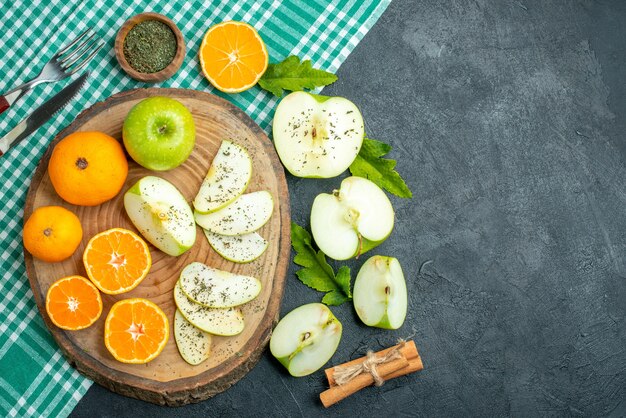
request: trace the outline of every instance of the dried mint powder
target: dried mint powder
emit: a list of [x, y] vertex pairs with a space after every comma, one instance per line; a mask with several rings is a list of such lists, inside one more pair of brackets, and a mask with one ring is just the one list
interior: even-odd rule
[[141, 73], [154, 73], [162, 70], [168, 66], [174, 59], [177, 49], [177, 43], [175, 34], [169, 26], [162, 22], [157, 20], [145, 20], [132, 27], [125, 38], [123, 52], [128, 63], [132, 68]]

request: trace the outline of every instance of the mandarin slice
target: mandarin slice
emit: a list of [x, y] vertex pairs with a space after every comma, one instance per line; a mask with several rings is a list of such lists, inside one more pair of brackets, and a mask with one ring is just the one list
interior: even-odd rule
[[151, 256], [148, 246], [144, 240], [132, 231], [120, 228], [114, 228], [102, 232], [91, 238], [86, 247], [83, 256], [83, 260], [89, 279], [105, 294], [120, 294], [134, 289], [145, 278], [151, 267]]
[[228, 93], [237, 93], [248, 89], [255, 85], [267, 69], [269, 56], [265, 44], [256, 30], [247, 23], [235, 21], [228, 21], [214, 25], [206, 32], [199, 50], [199, 60], [203, 73], [210, 83], [219, 90]]
[[107, 316], [105, 324], [105, 345], [114, 358], [121, 362], [135, 364], [144, 364], [154, 359], [161, 353], [169, 338], [169, 324], [165, 313], [155, 304], [148, 300], [140, 298], [131, 298], [116, 302], [111, 308]]
[[46, 297], [46, 310], [53, 323], [60, 328], [68, 330], [78, 330], [86, 328], [93, 324], [100, 317], [102, 310], [102, 302], [100, 294], [97, 288], [88, 280], [81, 276], [70, 276], [61, 279], [52, 284], [48, 290]]

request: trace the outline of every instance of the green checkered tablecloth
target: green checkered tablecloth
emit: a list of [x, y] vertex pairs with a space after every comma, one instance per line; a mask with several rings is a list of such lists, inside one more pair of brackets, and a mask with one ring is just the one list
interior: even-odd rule
[[[67, 416], [91, 385], [91, 381], [81, 376], [66, 362], [46, 328], [38, 311], [29, 286], [24, 266], [22, 242], [23, 205], [33, 171], [51, 139], [72, 121], [80, 111], [120, 91], [146, 86], [127, 77], [117, 64], [113, 50], [116, 31], [126, 19], [139, 12], [154, 11], [167, 15], [179, 25], [187, 43], [187, 54], [183, 65], [175, 77], [156, 86], [187, 88], [213, 92], [228, 99], [243, 109], [268, 133], [277, 99], [257, 87], [237, 95], [226, 95], [214, 90], [201, 74], [196, 56], [203, 34], [212, 24], [227, 20], [241, 20], [252, 24], [260, 33], [267, 45], [271, 61], [276, 62], [291, 54], [311, 59], [315, 66], [334, 72], [384, 11], [390, 0], [324, 0], [288, 1], [270, 0], [194, 1], [172, 0], [168, 2], [129, 1], [65, 0], [39, 1], [0, 1], [0, 57], [0, 91], [6, 91], [17, 83], [35, 75], [49, 58], [64, 44], [88, 27], [95, 28], [107, 44], [89, 65], [92, 75], [78, 97], [67, 107], [28, 139], [0, 159], [0, 295], [0, 416]], [[27, 114], [67, 84], [66, 80], [56, 85], [40, 86], [0, 117], [0, 136], [4, 134]]]

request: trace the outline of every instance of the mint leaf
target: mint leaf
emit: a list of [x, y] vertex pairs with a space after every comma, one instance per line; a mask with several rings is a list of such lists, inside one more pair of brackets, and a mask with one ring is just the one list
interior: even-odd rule
[[352, 299], [350, 284], [350, 269], [346, 266], [342, 266], [338, 271], [336, 277], [332, 267], [327, 263], [325, 254], [320, 250], [316, 251], [312, 244], [312, 239], [310, 233], [292, 221], [291, 228], [291, 235], [292, 245], [296, 253], [293, 261], [302, 268], [295, 273], [302, 283], [316, 290], [327, 293], [321, 301], [328, 305], [339, 305], [344, 302]]
[[351, 300], [351, 298], [347, 298], [344, 294], [340, 292], [335, 290], [327, 293], [325, 295], [322, 299], [322, 303], [323, 303], [329, 306], [336, 306], [340, 305], [345, 302]]
[[395, 172], [396, 160], [381, 158], [391, 151], [391, 146], [380, 141], [370, 139], [365, 137], [361, 149], [354, 162], [350, 165], [349, 169], [352, 175], [363, 177], [369, 179], [380, 187], [402, 198], [412, 198], [412, 193], [398, 172]]
[[273, 64], [269, 64], [266, 71], [258, 82], [259, 86], [280, 98], [283, 94], [284, 90], [293, 91], [301, 91], [305, 89], [312, 89], [331, 84], [337, 80], [337, 76], [329, 72], [313, 68], [309, 60], [302, 61], [296, 56], [290, 56], [281, 62]]

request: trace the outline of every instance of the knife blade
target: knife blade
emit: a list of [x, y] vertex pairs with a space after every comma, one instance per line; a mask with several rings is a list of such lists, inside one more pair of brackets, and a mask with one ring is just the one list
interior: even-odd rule
[[0, 157], [7, 152], [12, 145], [19, 143], [48, 121], [53, 115], [66, 106], [71, 100], [81, 89], [90, 73], [86, 72], [34, 111], [3, 137], [0, 140]]

